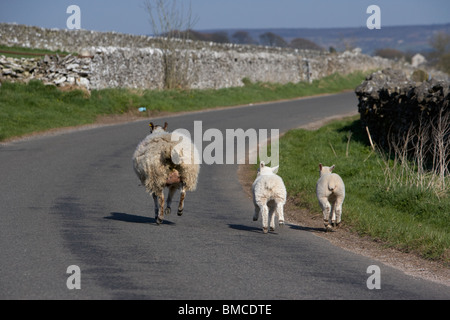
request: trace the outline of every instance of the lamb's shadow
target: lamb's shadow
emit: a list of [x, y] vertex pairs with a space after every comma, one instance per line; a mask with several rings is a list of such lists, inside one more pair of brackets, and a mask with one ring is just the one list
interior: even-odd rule
[[[288, 227], [295, 230], [299, 230], [309, 232], [318, 233], [322, 233], [327, 231], [323, 228], [319, 228], [303, 226], [291, 224], [288, 224], [288, 223], [283, 226], [277, 226], [277, 228], [275, 231], [271, 231], [270, 233], [277, 233], [277, 229], [279, 231], [280, 231], [284, 228]], [[251, 232], [262, 233], [262, 228], [260, 227], [254, 227], [245, 225], [235, 224], [228, 224], [229, 227], [236, 230], [247, 231]]]
[[232, 229], [243, 231], [246, 231], [260, 233], [262, 232], [262, 230], [261, 228], [244, 225], [238, 224], [228, 224], [228, 226]]
[[327, 232], [325, 228], [321, 227], [311, 227], [298, 225], [290, 224], [285, 224], [290, 228], [295, 230], [299, 230], [308, 232], [319, 233], [323, 233]]
[[[125, 222], [138, 223], [145, 223], [156, 224], [156, 219], [154, 218], [142, 216], [119, 212], [110, 212], [110, 216], [103, 217], [106, 219], [121, 221]], [[163, 220], [162, 224], [173, 225], [176, 223], [170, 222], [172, 221]]]

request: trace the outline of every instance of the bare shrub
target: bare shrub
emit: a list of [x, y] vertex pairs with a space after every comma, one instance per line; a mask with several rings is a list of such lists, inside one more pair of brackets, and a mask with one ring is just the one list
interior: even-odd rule
[[190, 57], [188, 49], [188, 44], [190, 37], [190, 33], [196, 21], [192, 16], [191, 5], [186, 9], [183, 4], [176, 0], [145, 0], [144, 6], [149, 15], [149, 20], [152, 26], [153, 34], [160, 37], [160, 46], [163, 53], [164, 71], [164, 83], [166, 89], [184, 89], [188, 88], [189, 82], [189, 63]]
[[422, 118], [417, 127], [411, 125], [408, 131], [402, 137], [396, 137], [389, 134], [389, 152], [378, 151], [382, 156], [384, 169], [385, 183], [389, 189], [399, 187], [415, 188], [434, 192], [439, 197], [448, 196], [449, 192], [450, 160], [450, 112], [446, 112], [442, 109], [437, 116], [431, 119]]

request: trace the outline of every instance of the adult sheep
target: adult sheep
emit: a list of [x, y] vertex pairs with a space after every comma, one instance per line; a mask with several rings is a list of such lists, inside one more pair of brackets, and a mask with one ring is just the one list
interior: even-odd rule
[[320, 163], [319, 168], [320, 175], [316, 187], [316, 195], [323, 213], [324, 224], [326, 231], [331, 230], [329, 223], [329, 218], [334, 226], [339, 225], [341, 221], [342, 207], [345, 197], [345, 186], [342, 178], [331, 171], [336, 167], [334, 165], [330, 167], [324, 166]]
[[[200, 167], [198, 163], [195, 163], [195, 159], [199, 159], [197, 150], [189, 137], [176, 132], [171, 133], [167, 131], [168, 125], [166, 121], [164, 127], [156, 126], [150, 121], [150, 134], [139, 143], [133, 155], [133, 162], [134, 170], [141, 182], [146, 188], [147, 192], [153, 196], [155, 208], [155, 219], [157, 224], [161, 224], [164, 218], [164, 214], [169, 214], [171, 210], [171, 204], [174, 193], [179, 189], [180, 191], [180, 199], [177, 212], [180, 217], [183, 214], [186, 191], [193, 191], [196, 189]], [[169, 189], [166, 206], [164, 210], [164, 193], [165, 188]]]

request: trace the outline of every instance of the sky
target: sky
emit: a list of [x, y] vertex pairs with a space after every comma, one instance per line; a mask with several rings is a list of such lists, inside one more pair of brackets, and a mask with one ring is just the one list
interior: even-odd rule
[[[381, 27], [388, 26], [438, 24], [450, 23], [450, 0], [444, 0], [176, 0], [179, 4], [183, 3], [184, 8], [188, 8], [190, 2], [192, 14], [196, 21], [193, 29], [197, 30], [220, 29], [252, 29], [275, 28], [320, 28], [365, 27], [367, 20], [371, 14], [366, 13], [367, 8], [374, 4], [380, 6], [381, 16]], [[101, 31], [112, 31], [133, 34], [153, 34], [148, 13], [144, 7], [144, 0], [5, 0], [0, 0], [0, 22], [6, 22], [61, 29], [67, 28], [67, 21], [71, 14], [66, 12], [70, 5], [78, 5], [81, 13], [80, 20], [82, 29]]]

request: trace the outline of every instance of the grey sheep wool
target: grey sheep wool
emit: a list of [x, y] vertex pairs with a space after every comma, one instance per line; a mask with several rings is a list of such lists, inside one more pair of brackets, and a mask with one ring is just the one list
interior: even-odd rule
[[[136, 174], [145, 187], [147, 192], [152, 195], [155, 205], [155, 219], [158, 224], [162, 223], [165, 214], [170, 214], [172, 198], [176, 190], [180, 189], [180, 200], [178, 208], [178, 215], [183, 214], [185, 195], [186, 191], [192, 191], [196, 190], [200, 166], [195, 160], [198, 159], [198, 152], [189, 137], [176, 132], [166, 132], [167, 124], [163, 127], [152, 127], [152, 132], [144, 139], [139, 143], [133, 155], [133, 167]], [[169, 193], [166, 205], [166, 209], [164, 209], [164, 189], [169, 187]]]

